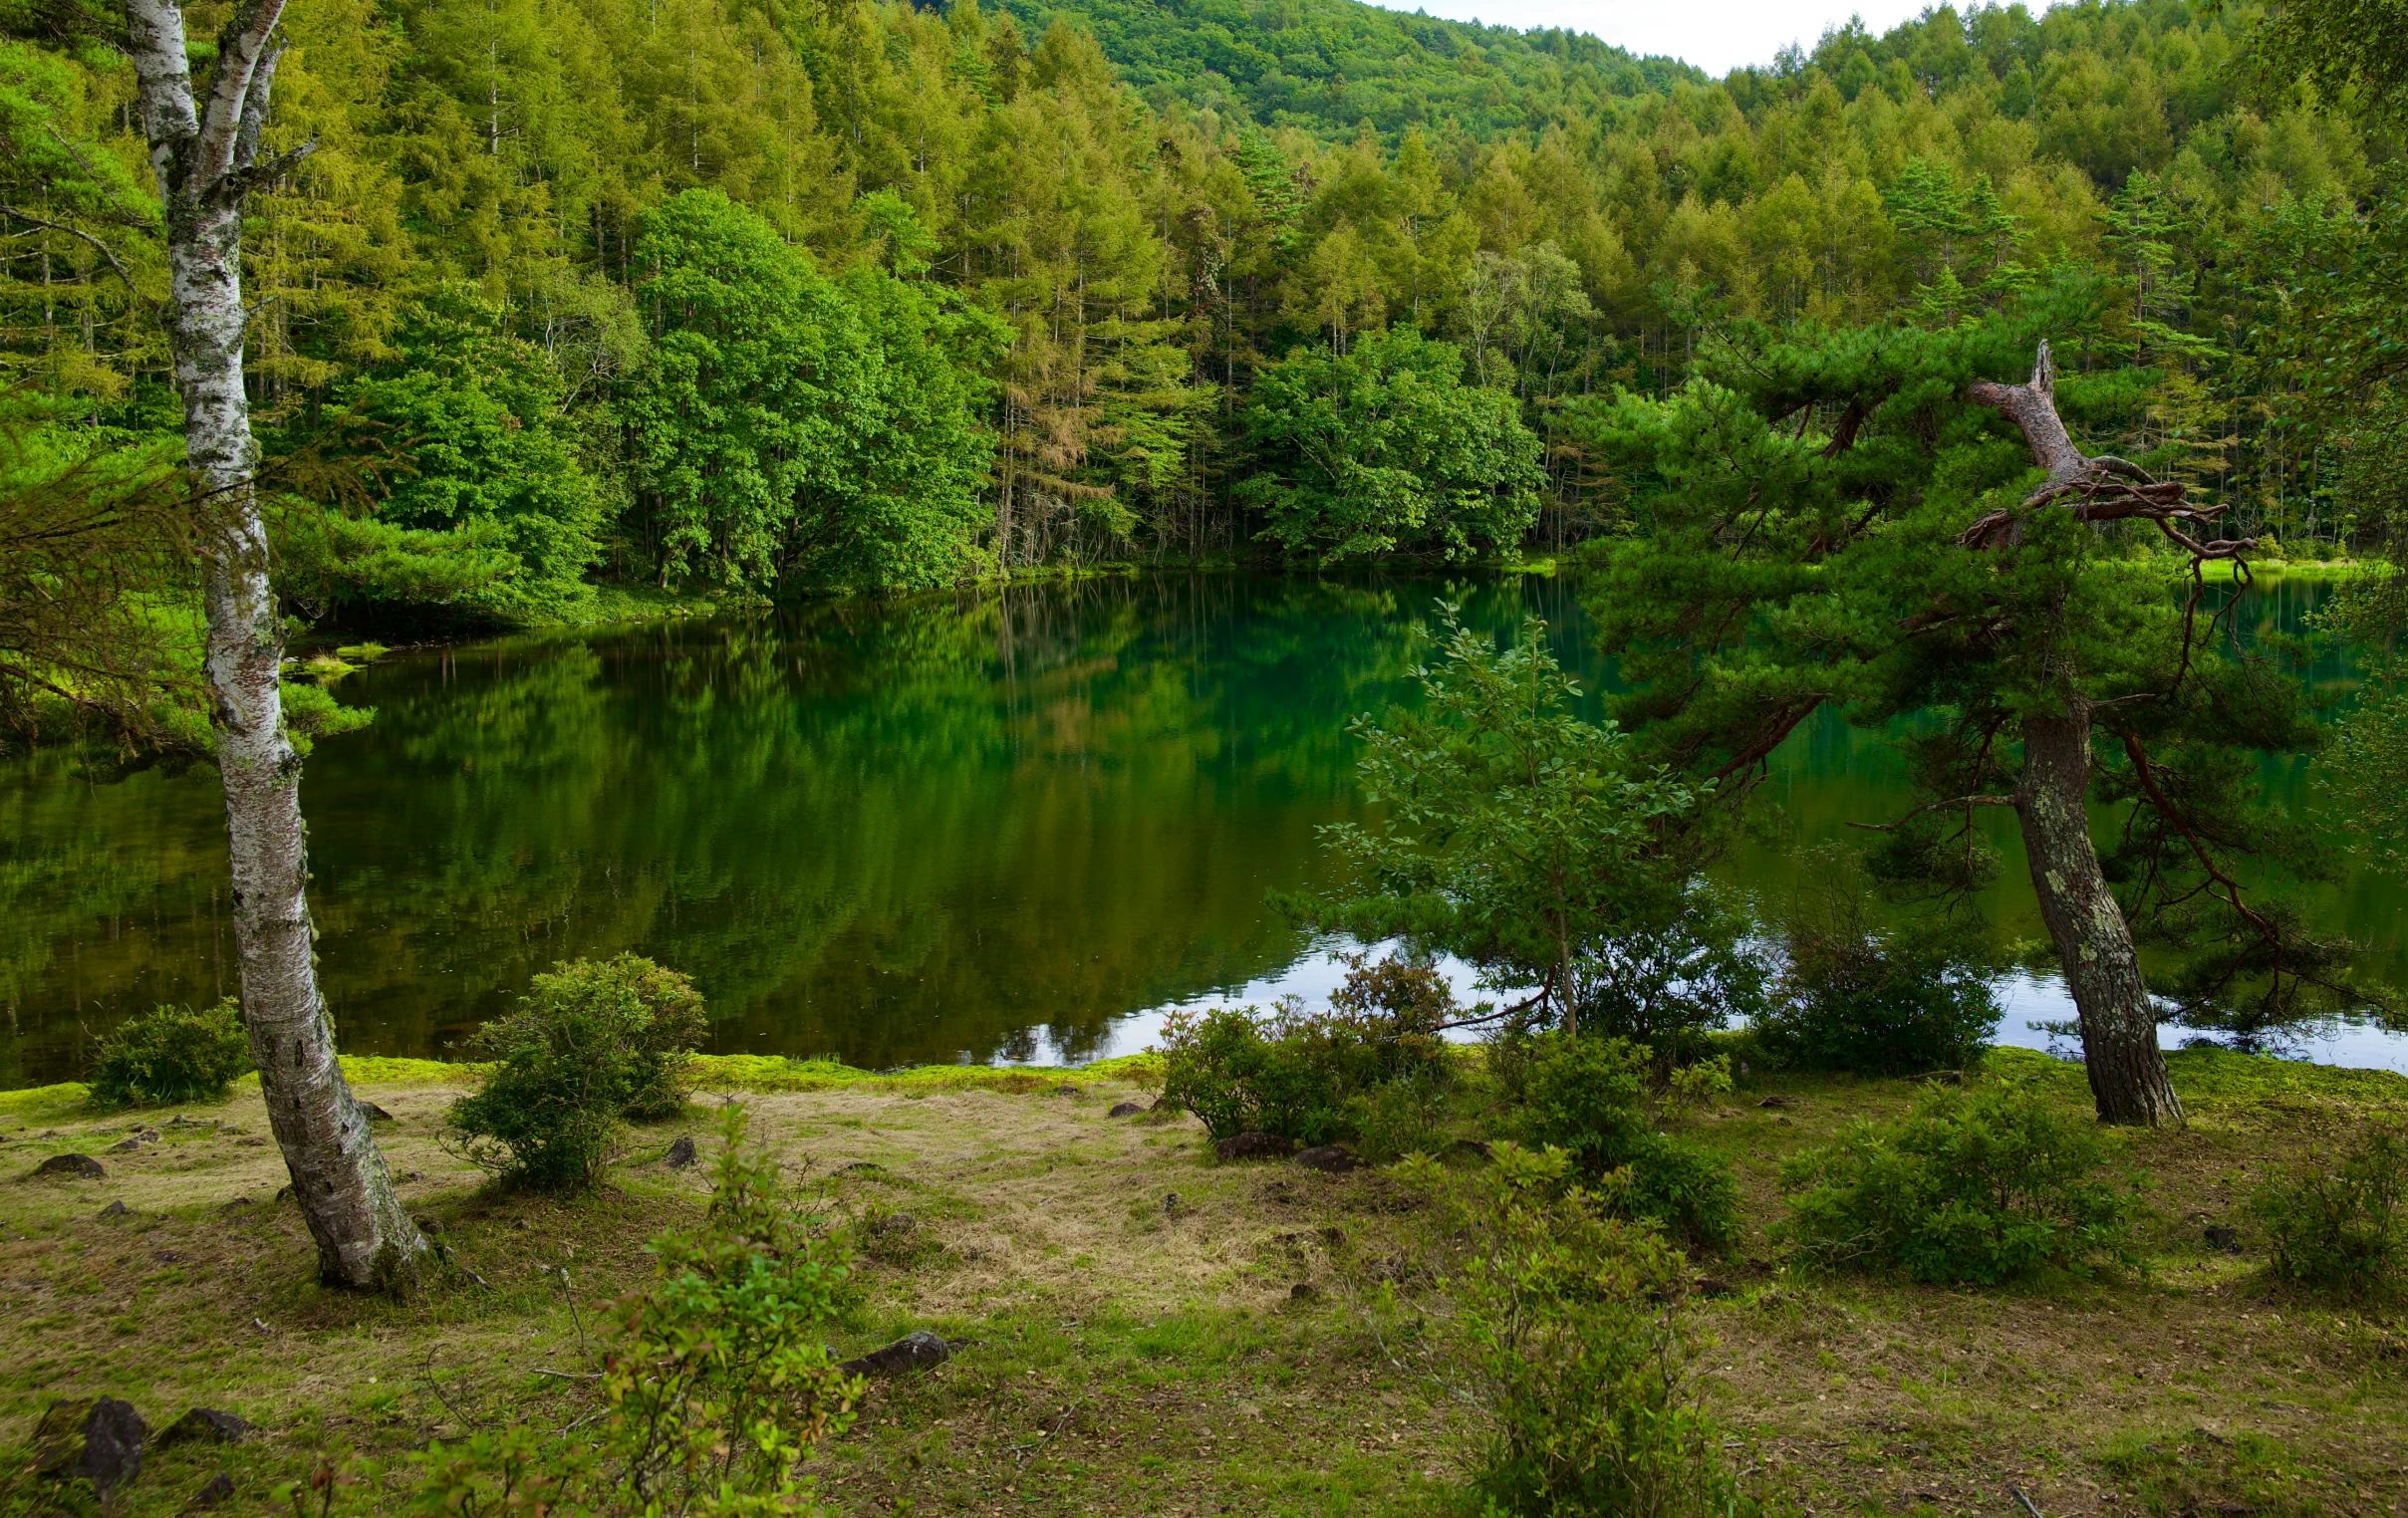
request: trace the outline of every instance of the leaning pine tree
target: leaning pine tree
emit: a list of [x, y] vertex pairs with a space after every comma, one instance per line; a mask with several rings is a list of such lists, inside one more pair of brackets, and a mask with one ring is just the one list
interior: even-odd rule
[[[2309, 938], [2290, 907], [2242, 888], [2235, 856], [2302, 874], [2315, 868], [2306, 837], [2264, 806], [2256, 755], [2313, 746], [2297, 682], [2238, 642], [2223, 612], [2236, 593], [2202, 574], [2207, 564], [2231, 560], [2244, 584], [2251, 541], [2216, 534], [2221, 511], [2122, 459], [2082, 453], [2062, 421], [2045, 332], [2081, 325], [2090, 311], [2080, 292], [2056, 292], [2021, 310], [1938, 333], [1896, 326], [1839, 333], [1738, 326], [1704, 353], [1696, 378], [1664, 400], [1621, 394], [1587, 413], [1590, 438], [1619, 459], [1632, 485], [1632, 531], [1595, 546], [1591, 605], [1632, 688], [1617, 712], [1669, 761], [1743, 797], [1777, 745], [1826, 704], [1874, 728], [1911, 718], [1903, 743], [1921, 804], [1905, 816], [1862, 821], [1883, 835], [1870, 863], [1897, 887], [1971, 893], [1998, 868], [1980, 810], [2015, 812], [2037, 900], [2077, 1008], [2095, 1107], [2103, 1121], [2161, 1126], [2183, 1119], [2156, 1037], [2162, 1009], [2142, 976], [2134, 927], [2166, 944], [2175, 967], [2160, 988], [2186, 1014], [2262, 1024], [2348, 996], [2342, 944]], [[2031, 367], [2027, 383], [1988, 379]]]
[[160, 198], [170, 282], [163, 308], [185, 418], [186, 467], [196, 496], [207, 630], [205, 671], [227, 815], [243, 1015], [269, 1116], [328, 1281], [351, 1287], [408, 1290], [427, 1245], [395, 1194], [387, 1167], [337, 1063], [332, 1030], [315, 978], [298, 758], [284, 726], [279, 678], [283, 650], [243, 377], [245, 313], [241, 297], [240, 234], [248, 192], [293, 169], [310, 147], [262, 155], [272, 80], [285, 45], [277, 33], [284, 0], [241, 0], [223, 27], [197, 99], [177, 0], [126, 0], [127, 39], [137, 82], [139, 113]]

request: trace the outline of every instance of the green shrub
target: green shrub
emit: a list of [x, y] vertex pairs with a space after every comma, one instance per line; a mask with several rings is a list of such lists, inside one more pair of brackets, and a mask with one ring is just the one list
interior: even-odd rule
[[1795, 1157], [1784, 1166], [1783, 1181], [1792, 1194], [1790, 1219], [1775, 1230], [1809, 1260], [1827, 1266], [1903, 1270], [1918, 1281], [1996, 1284], [2053, 1266], [2081, 1272], [2100, 1260], [2136, 1264], [2131, 1235], [2134, 1196], [2099, 1178], [2106, 1145], [2087, 1115], [2072, 1115], [2023, 1087], [1998, 1087], [1974, 1092], [1934, 1085], [1908, 1116], [1892, 1124], [1855, 1124], [1835, 1144]]
[[1411, 1153], [1437, 1153], [1446, 1146], [1445, 1125], [1450, 1112], [1453, 1083], [1445, 1066], [1435, 1066], [1358, 1094], [1350, 1100], [1345, 1111], [1363, 1157], [1378, 1164], [1393, 1161]]
[[1670, 906], [1667, 921], [1629, 929], [1596, 942], [1575, 959], [1577, 1027], [1583, 1034], [1622, 1038], [1649, 1047], [1664, 1067], [1699, 1059], [1710, 1047], [1708, 1032], [1726, 1027], [1734, 1015], [1758, 1018], [1764, 1006], [1766, 966], [1762, 952], [1748, 940], [1752, 925], [1710, 890], [1692, 889]]
[[1521, 1132], [1530, 1142], [1563, 1148], [1593, 1182], [1616, 1170], [1628, 1171], [1619, 1194], [1636, 1215], [1653, 1219], [1701, 1244], [1721, 1248], [1737, 1236], [1740, 1211], [1738, 1187], [1726, 1164], [1689, 1141], [1661, 1133], [1651, 1113], [1649, 1079], [1654, 1057], [1648, 1047], [1613, 1038], [1548, 1033], [1505, 1042], [1521, 1046], [1514, 1053]]
[[2399, 1272], [2408, 1262], [2408, 1218], [2403, 1217], [2403, 1201], [2408, 1199], [2408, 1138], [2395, 1131], [2375, 1130], [2335, 1159], [2313, 1154], [2285, 1178], [2265, 1183], [2253, 1198], [2250, 1209], [2267, 1234], [2274, 1275], [2301, 1284], [2358, 1296], [2396, 1289]]
[[601, 1362], [599, 1418], [590, 1436], [565, 1439], [529, 1424], [477, 1434], [460, 1445], [434, 1444], [414, 1458], [417, 1478], [409, 1510], [429, 1518], [492, 1513], [698, 1514], [821, 1513], [795, 1467], [814, 1445], [848, 1427], [863, 1383], [839, 1371], [818, 1332], [845, 1304], [850, 1266], [827, 1221], [800, 1214], [782, 1197], [775, 1159], [745, 1146], [745, 1109], [733, 1104], [723, 1114], [712, 1200], [699, 1226], [666, 1232], [654, 1240], [655, 1280], [619, 1303], [615, 1335]]
[[1306, 1145], [1325, 1143], [1356, 1131], [1355, 1098], [1396, 1082], [1420, 1082], [1430, 1091], [1442, 1091], [1450, 1072], [1440, 1029], [1457, 1011], [1445, 982], [1430, 965], [1392, 960], [1373, 965], [1359, 954], [1327, 1013], [1309, 1013], [1291, 999], [1265, 1018], [1251, 1009], [1173, 1014], [1164, 1027], [1164, 1099], [1196, 1115], [1215, 1140], [1248, 1132], [1266, 1132]]
[[92, 1101], [107, 1107], [223, 1100], [232, 1082], [253, 1067], [237, 1000], [229, 997], [203, 1010], [163, 1005], [130, 1018], [101, 1044], [91, 1087]]
[[604, 961], [567, 961], [535, 979], [517, 1012], [480, 1028], [470, 1047], [495, 1063], [479, 1091], [455, 1103], [449, 1119], [451, 1140], [461, 1155], [512, 1183], [538, 1189], [573, 1189], [593, 1185], [608, 1162], [626, 1120], [666, 1117], [683, 1108], [688, 1055], [706, 1032], [702, 1001], [685, 976], [631, 954]]
[[1976, 1059], [1997, 1026], [1996, 970], [1976, 940], [1939, 929], [1879, 931], [1867, 924], [1861, 891], [1835, 890], [1819, 893], [1816, 904], [1792, 911], [1783, 927], [1785, 965], [1754, 1028], [1754, 1042], [1769, 1059], [1798, 1068], [1901, 1076], [1964, 1068]]
[[1681, 1303], [1686, 1261], [1653, 1224], [1628, 1219], [1610, 1181], [1603, 1191], [1582, 1186], [1575, 1158], [1560, 1148], [1530, 1149], [1502, 1140], [1485, 1170], [1453, 1173], [1425, 1156], [1406, 1161], [1399, 1174], [1434, 1197], [1431, 1217], [1451, 1313], [1440, 1307], [1432, 1351], [1448, 1358], [1450, 1382], [1469, 1372], [1483, 1426], [1468, 1493], [1485, 1515], [1709, 1515], [1725, 1518], [1744, 1507], [1722, 1459], [1719, 1431], [1690, 1395], [1687, 1371], [1694, 1350]]

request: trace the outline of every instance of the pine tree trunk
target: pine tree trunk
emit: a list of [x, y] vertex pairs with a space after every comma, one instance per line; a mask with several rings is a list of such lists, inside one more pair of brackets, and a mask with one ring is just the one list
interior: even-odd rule
[[2023, 773], [2014, 799], [2036, 897], [2060, 958], [2067, 987], [2078, 1010], [2088, 1075], [2099, 1118], [2107, 1123], [2155, 1126], [2181, 1123], [2183, 1111], [2169, 1080], [2157, 1035], [2157, 1017], [2144, 985], [2128, 924], [2100, 871], [2085, 808], [2091, 753], [2089, 712], [2078, 704], [2068, 716], [2027, 715], [2022, 721]]
[[329, 1283], [403, 1292], [413, 1289], [426, 1243], [395, 1194], [387, 1166], [339, 1068], [331, 1026], [315, 978], [297, 755], [284, 731], [280, 699], [281, 624], [269, 577], [269, 546], [253, 480], [256, 459], [243, 380], [240, 232], [278, 50], [271, 42], [282, 0], [255, 0], [239, 9], [220, 41], [202, 112], [195, 109], [179, 10], [173, 0], [127, 0], [128, 30], [166, 227], [170, 288], [163, 310], [185, 412], [187, 463], [198, 496], [207, 633], [205, 668], [226, 807], [243, 1014], [270, 1121]]

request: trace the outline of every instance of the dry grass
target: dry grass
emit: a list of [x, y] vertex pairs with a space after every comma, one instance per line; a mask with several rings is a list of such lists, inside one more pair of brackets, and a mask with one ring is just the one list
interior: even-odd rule
[[[748, 1096], [754, 1127], [805, 1192], [843, 1215], [910, 1213], [913, 1227], [876, 1234], [858, 1307], [829, 1337], [848, 1354], [923, 1325], [967, 1345], [933, 1375], [873, 1390], [858, 1426], [815, 1461], [832, 1505], [856, 1513], [1364, 1513], [1431, 1510], [1472, 1430], [1443, 1392], [1389, 1359], [1371, 1328], [1396, 1326], [1351, 1288], [1344, 1261], [1383, 1254], [1410, 1223], [1409, 1200], [1381, 1176], [1213, 1164], [1194, 1123], [1105, 1117], [1131, 1086], [1045, 1077], [1022, 1094], [895, 1082]], [[1975, 1292], [1789, 1274], [1766, 1243], [1780, 1159], [1856, 1118], [1893, 1114], [1913, 1098], [1905, 1082], [1793, 1082], [1752, 1092], [1696, 1123], [1699, 1138], [1732, 1156], [1749, 1197], [1750, 1235], [1732, 1261], [1707, 1263], [1733, 1290], [1698, 1307], [1714, 1344], [1700, 1379], [1760, 1490], [1809, 1511], [2017, 1513], [2016, 1485], [2046, 1514], [2392, 1514], [2408, 1496], [2408, 1408], [2396, 1319], [2273, 1293], [2252, 1254], [2226, 1256], [2203, 1242], [2270, 1165], [2371, 1120], [2408, 1116], [2408, 1082], [2187, 1058], [2177, 1075], [2196, 1116], [2187, 1131], [2126, 1138], [2124, 1159], [2154, 1176], [2147, 1275]], [[0, 1098], [0, 1439], [19, 1442], [52, 1396], [106, 1392], [131, 1398], [156, 1426], [195, 1403], [236, 1409], [266, 1430], [255, 1445], [160, 1455], [124, 1509], [168, 1514], [221, 1463], [254, 1511], [267, 1488], [340, 1451], [363, 1478], [345, 1503], [386, 1507], [397, 1455], [494, 1416], [574, 1419], [582, 1384], [536, 1373], [584, 1367], [600, 1301], [645, 1278], [644, 1238], [695, 1210], [705, 1180], [658, 1162], [679, 1132], [709, 1144], [704, 1117], [644, 1132], [606, 1193], [569, 1204], [492, 1192], [434, 1141], [450, 1088], [402, 1071], [413, 1082], [363, 1087], [400, 1121], [378, 1131], [409, 1202], [486, 1286], [445, 1278], [409, 1307], [321, 1291], [255, 1096], [203, 1111], [122, 1156], [102, 1182], [18, 1181], [48, 1152], [105, 1149], [138, 1120], [86, 1114], [69, 1095]], [[2079, 1073], [2025, 1067], [2078, 1103]], [[1750, 1105], [1777, 1089], [1795, 1106]]]

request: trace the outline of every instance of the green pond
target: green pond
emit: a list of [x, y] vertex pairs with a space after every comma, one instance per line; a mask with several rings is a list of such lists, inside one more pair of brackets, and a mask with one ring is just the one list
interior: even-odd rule
[[[709, 1000], [717, 1051], [831, 1055], [864, 1067], [960, 1060], [1071, 1060], [1142, 1046], [1166, 1006], [1321, 990], [1335, 979], [1326, 953], [1264, 908], [1264, 891], [1326, 879], [1314, 825], [1358, 815], [1346, 719], [1404, 695], [1418, 628], [1443, 594], [1500, 632], [1534, 612], [1593, 690], [1602, 674], [1570, 585], [1542, 577], [1384, 580], [1176, 575], [646, 626], [397, 653], [340, 683], [343, 698], [378, 709], [371, 728], [321, 744], [304, 779], [323, 979], [347, 1052], [439, 1056], [559, 958], [635, 950], [691, 973]], [[208, 769], [90, 784], [54, 754], [0, 765], [0, 999], [10, 1020], [0, 1085], [75, 1077], [99, 1034], [150, 1003], [203, 1001], [234, 989], [219, 793]], [[1733, 885], [1767, 896], [1794, 886], [1794, 849], [1899, 812], [1907, 795], [1890, 748], [1828, 714], [1781, 749], [1760, 798], [1765, 836], [1724, 867]], [[2402, 899], [2385, 877], [2353, 871], [2316, 892], [2316, 905], [2398, 978]], [[2250, 593], [2240, 617], [2251, 630], [2296, 629], [2320, 588], [2277, 581]], [[2299, 1046], [2316, 1057], [2398, 1065], [2397, 1044], [2375, 1030], [2336, 1028]], [[2039, 936], [2007, 828], [2008, 871], [1988, 904], [2003, 938]], [[2004, 1036], [2032, 1043], [2026, 1021], [2070, 1015], [2052, 980], [2013, 981]], [[2303, 764], [2270, 760], [2270, 778], [2290, 805], [2313, 803]], [[2308, 676], [2338, 691], [2350, 676], [2336, 659]]]

